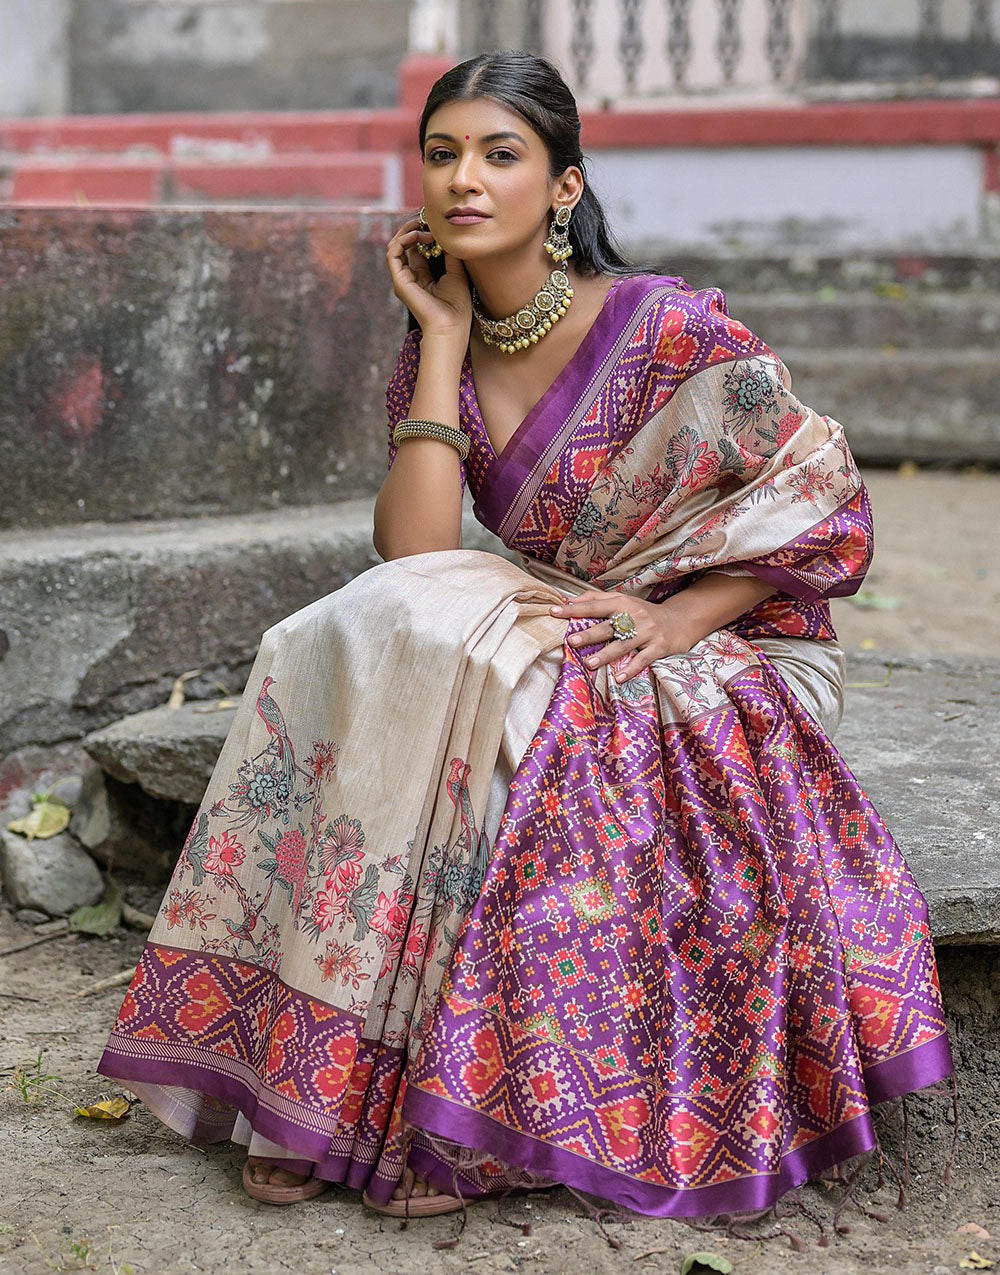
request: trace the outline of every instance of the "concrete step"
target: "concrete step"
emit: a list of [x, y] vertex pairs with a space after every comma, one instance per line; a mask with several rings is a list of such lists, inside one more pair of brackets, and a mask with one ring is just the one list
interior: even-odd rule
[[835, 742], [904, 852], [930, 904], [932, 929], [938, 943], [1000, 943], [1000, 798], [996, 785], [997, 757], [1000, 753], [1000, 660], [974, 656], [876, 656], [864, 652], [850, 654], [844, 717]]
[[825, 250], [814, 245], [790, 245], [784, 250], [762, 249], [751, 246], [706, 251], [662, 244], [632, 244], [632, 256], [668, 274], [681, 274], [697, 287], [716, 285], [729, 292], [766, 298], [793, 291], [815, 296], [820, 289], [862, 296], [887, 288], [901, 298], [912, 298], [924, 292], [971, 292], [983, 297], [1000, 290], [1000, 247], [992, 241], [965, 246], [913, 246], [897, 249], [857, 249]]
[[891, 352], [867, 349], [780, 348], [776, 349], [792, 375], [793, 389], [806, 404], [843, 422], [854, 455], [861, 463], [894, 465], [904, 460], [942, 464], [999, 464], [1000, 460], [1000, 358], [995, 350], [902, 350]]
[[898, 285], [884, 285], [874, 292], [825, 290], [750, 294], [736, 289], [727, 293], [728, 310], [779, 352], [797, 348], [824, 351], [858, 349], [887, 354], [912, 350], [924, 356], [928, 350], [996, 352], [1000, 343], [1000, 293], [953, 292], [943, 289], [912, 291]]
[[385, 475], [387, 443], [384, 391], [405, 331], [404, 310], [391, 294], [384, 245], [399, 224], [398, 217], [356, 209], [348, 213], [308, 210], [106, 211], [69, 209], [0, 211], [0, 473], [0, 528], [253, 511], [328, 502], [375, 492]]
[[[334, 505], [246, 515], [116, 525], [94, 524], [24, 533], [0, 533], [0, 596], [4, 601], [0, 624], [0, 757], [21, 748], [75, 738], [126, 714], [165, 702], [178, 675], [201, 668], [202, 676], [187, 687], [195, 698], [214, 698], [243, 686], [262, 633], [280, 619], [332, 591], [380, 560], [372, 545], [372, 500], [359, 498]], [[465, 546], [507, 552], [473, 517], [468, 499], [462, 528]]]
[[[929, 903], [933, 935], [938, 944], [1000, 943], [1000, 870], [996, 867], [1000, 840], [1000, 803], [993, 780], [1000, 743], [1000, 661], [976, 658], [873, 657], [857, 652], [850, 656], [844, 718], [835, 742], [897, 840]], [[205, 713], [202, 705], [188, 704], [179, 710], [159, 708], [117, 721], [84, 740], [85, 750], [115, 779], [140, 785], [150, 795], [190, 803], [200, 802], [236, 709]]]
[[259, 160], [287, 152], [326, 154], [337, 151], [363, 151], [393, 148], [401, 129], [413, 129], [413, 113], [403, 110], [385, 109], [374, 111], [251, 111], [136, 113], [32, 118], [0, 118], [0, 152], [19, 155], [157, 154], [187, 159]]

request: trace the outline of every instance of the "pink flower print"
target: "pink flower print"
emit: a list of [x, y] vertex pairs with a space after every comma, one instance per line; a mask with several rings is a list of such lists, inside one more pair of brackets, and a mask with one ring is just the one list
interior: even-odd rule
[[370, 923], [372, 928], [383, 934], [391, 941], [402, 931], [406, 923], [406, 914], [398, 902], [399, 892], [398, 888], [388, 897], [384, 892], [380, 892], [379, 897], [374, 909]]
[[404, 964], [415, 970], [425, 950], [427, 941], [427, 934], [425, 928], [419, 924], [415, 924], [407, 937], [403, 954]]
[[320, 841], [320, 855], [323, 868], [328, 884], [334, 882], [339, 890], [347, 892], [353, 889], [361, 875], [360, 863], [362, 859], [365, 836], [359, 820], [350, 818], [345, 814], [340, 816], [327, 828]]
[[777, 446], [781, 446], [791, 438], [802, 423], [803, 417], [801, 413], [794, 411], [790, 411], [779, 419], [776, 434]]
[[210, 837], [204, 865], [206, 873], [216, 873], [232, 875], [232, 870], [243, 862], [245, 855], [244, 848], [227, 829], [220, 838]]
[[346, 895], [328, 887], [317, 894], [313, 909], [312, 920], [322, 931], [330, 927], [338, 917], [346, 912]]

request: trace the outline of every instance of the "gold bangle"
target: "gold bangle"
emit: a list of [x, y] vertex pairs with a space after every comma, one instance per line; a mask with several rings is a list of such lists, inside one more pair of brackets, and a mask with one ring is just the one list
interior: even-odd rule
[[469, 454], [470, 441], [467, 435], [458, 429], [440, 422], [421, 419], [407, 418], [396, 425], [393, 432], [393, 443], [398, 444], [402, 439], [414, 437], [427, 437], [448, 443], [457, 449], [463, 462]]

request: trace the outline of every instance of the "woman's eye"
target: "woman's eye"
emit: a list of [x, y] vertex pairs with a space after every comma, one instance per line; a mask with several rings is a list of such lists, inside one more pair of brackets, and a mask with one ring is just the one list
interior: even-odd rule
[[[453, 152], [445, 148], [438, 147], [427, 154], [427, 162], [436, 163], [454, 157]], [[516, 153], [506, 148], [499, 148], [489, 153], [489, 158], [499, 160], [506, 163], [519, 159]]]

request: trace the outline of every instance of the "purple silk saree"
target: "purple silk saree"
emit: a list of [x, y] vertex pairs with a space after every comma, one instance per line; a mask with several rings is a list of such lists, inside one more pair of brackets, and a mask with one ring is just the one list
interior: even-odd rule
[[[952, 1070], [924, 901], [891, 837], [817, 721], [791, 692], [768, 640], [818, 647], [834, 639], [826, 598], [856, 591], [871, 557], [868, 497], [839, 425], [798, 402], [780, 360], [727, 312], [719, 291], [692, 292], [678, 279], [644, 276], [617, 281], [579, 350], [497, 457], [484, 431], [468, 360], [461, 381], [461, 419], [472, 445], [463, 469], [479, 519], [520, 555], [521, 566], [470, 549], [424, 554], [381, 565], [270, 630], [99, 1069], [126, 1082], [168, 1123], [195, 1139], [231, 1137], [386, 1200], [401, 1170], [409, 1125], [412, 1163], [449, 1191], [456, 1164], [462, 1192], [481, 1193], [519, 1180], [554, 1179], [653, 1215], [695, 1215], [764, 1207], [803, 1179], [875, 1145], [869, 1106], [939, 1080]], [[594, 587], [660, 601], [706, 570], [759, 575], [779, 591], [734, 624], [621, 684], [613, 666], [590, 671], [564, 636], [591, 623], [548, 616], [558, 592]], [[391, 426], [408, 412], [420, 338], [410, 334], [387, 392]], [[507, 749], [513, 770], [495, 829], [485, 817], [495, 760]]]

